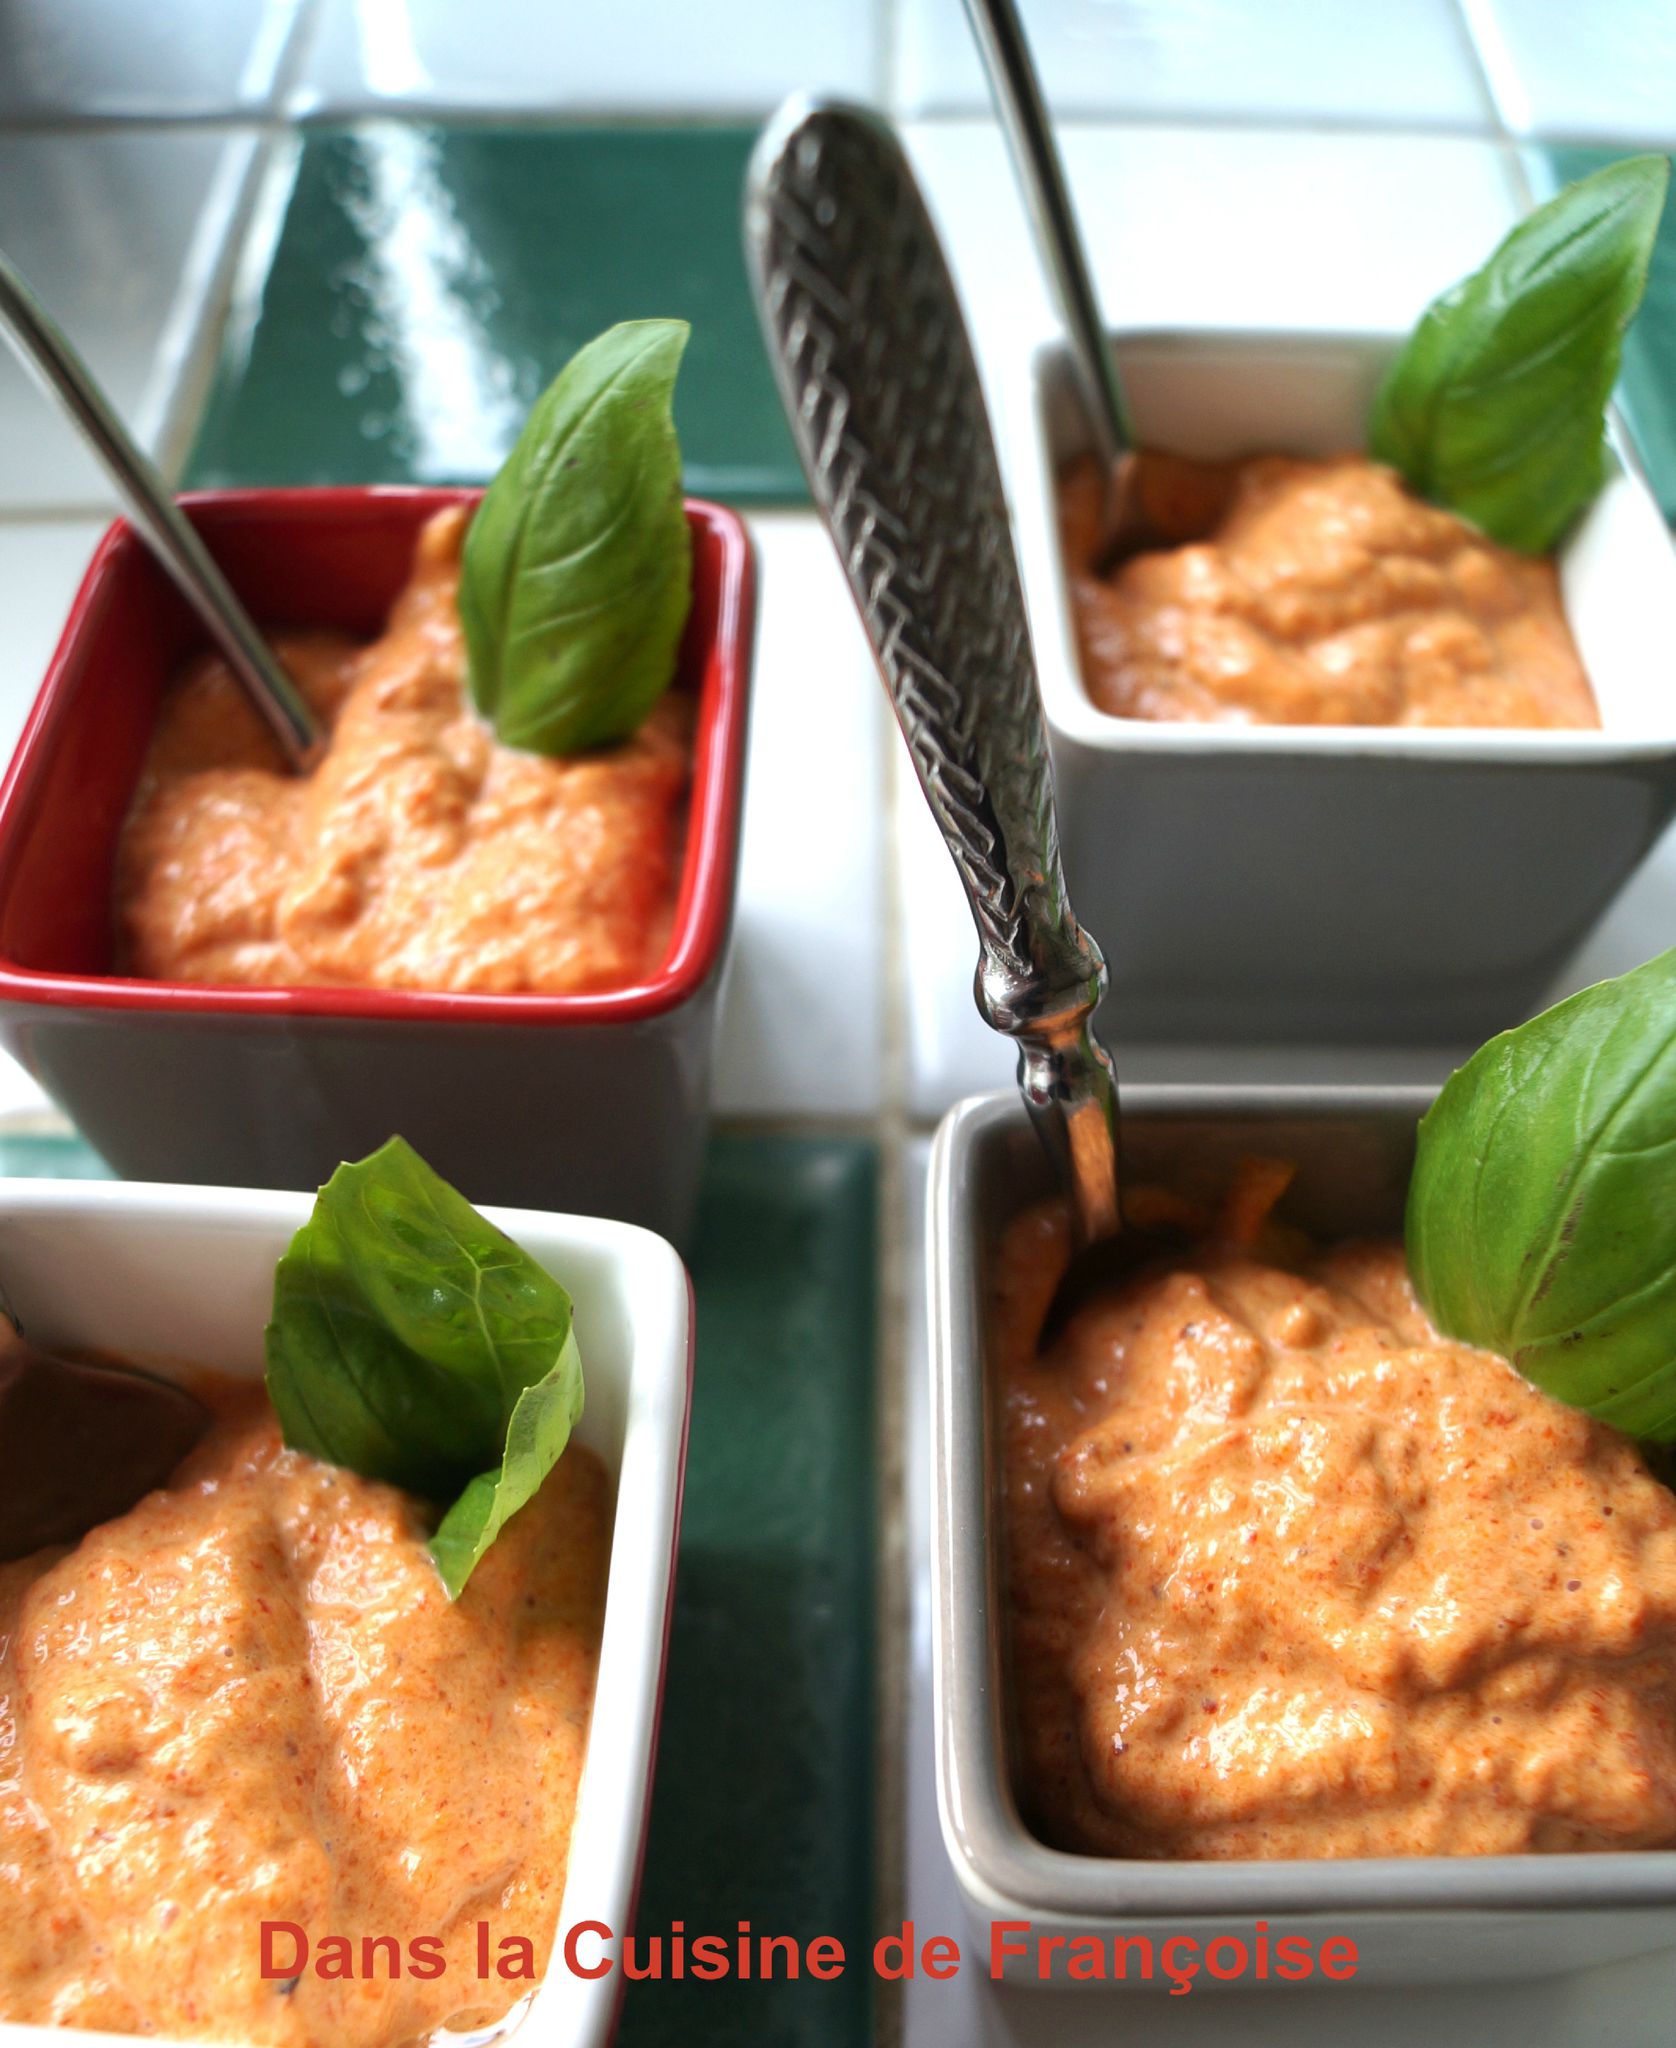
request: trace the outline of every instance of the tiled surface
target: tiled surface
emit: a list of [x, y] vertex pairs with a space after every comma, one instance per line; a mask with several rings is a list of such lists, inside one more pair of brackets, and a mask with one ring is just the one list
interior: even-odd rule
[[[84, 135], [0, 134], [0, 244], [87, 360], [129, 426], [151, 451], [165, 450], [211, 320], [257, 148], [253, 137], [204, 131], [124, 129]], [[104, 505], [111, 497], [102, 474], [8, 352], [0, 349], [0, 509]]]
[[443, 111], [522, 111], [546, 116], [561, 111], [765, 112], [786, 93], [798, 88], [869, 97], [875, 89], [883, 24], [872, 0], [746, 0], [663, 8], [653, 20], [644, 6], [553, 6], [549, 0], [477, 0], [468, 8], [442, 0], [326, 0], [290, 105], [309, 118], [409, 107]]
[[731, 127], [518, 129], [382, 123], [349, 130], [309, 131], [298, 160], [278, 163], [257, 212], [267, 230], [247, 248], [216, 382], [189, 469], [194, 482], [481, 481], [499, 465], [534, 399], [581, 344], [617, 319], [686, 316], [695, 328], [677, 387], [676, 412], [692, 492], [740, 501], [801, 499], [803, 489], [746, 288], [738, 225], [740, 185], [752, 131]]
[[740, 884], [732, 967], [721, 1031], [716, 1102], [723, 1115], [867, 1115], [881, 1108], [883, 1006], [881, 937], [886, 916], [881, 783], [887, 709], [830, 542], [812, 515], [767, 514], [751, 521], [758, 550], [760, 606]]
[[[751, 118], [797, 84], [938, 113], [909, 132], [968, 297], [1010, 474], [1024, 410], [1023, 358], [1053, 327], [1004, 154], [987, 119], [959, 0], [661, 0], [593, 10], [497, 0], [161, 0], [147, 9], [80, 0], [0, 0], [0, 244], [23, 260], [146, 439], [176, 455], [197, 435], [198, 480], [477, 479], [493, 469], [535, 392], [580, 340], [618, 316], [687, 311], [698, 324], [678, 403], [692, 489], [757, 505], [801, 505], [802, 490], [746, 300], [736, 218]], [[971, 924], [901, 758], [826, 543], [805, 510], [761, 518], [762, 618], [734, 978], [723, 1020], [717, 1108], [736, 1123], [714, 1152], [698, 1258], [700, 1377], [675, 1661], [644, 1925], [740, 1918], [862, 1942], [867, 1915], [872, 1540], [873, 1203], [878, 1144], [972, 1088], [1008, 1085], [1012, 1061], [971, 1009]], [[1024, 0], [1114, 321], [1395, 327], [1488, 249], [1518, 204], [1517, 162], [1495, 130], [1610, 145], [1676, 138], [1670, 13], [1640, 0], [1367, 0]], [[1639, 2048], [1666, 2038], [1675, 1974], [1663, 1963], [1492, 1993], [1128, 2001], [995, 1996], [976, 1973], [907, 1993], [907, 2048], [1090, 2040], [1407, 2041], [1421, 2027], [1475, 2042]], [[0, 363], [0, 726], [16, 725], [95, 525], [40, 514], [105, 503], [103, 484]], [[904, 1909], [927, 1931], [961, 1926], [931, 1801], [924, 1542], [924, 1361], [916, 1290], [905, 1338], [912, 1614]], [[865, 1977], [832, 1990], [643, 1987], [627, 2009], [626, 2041], [866, 2041]], [[1441, 1078], [1451, 1053], [1120, 1046], [1128, 1078]], [[1628, 400], [1670, 509], [1676, 509], [1675, 303], [1662, 272], [1625, 368]], [[1676, 838], [1646, 868], [1570, 970], [1567, 986], [1633, 964], [1676, 931]], [[84, 1171], [96, 1163], [18, 1125], [39, 1097], [0, 1073], [0, 1170]], [[305, 119], [304, 146], [278, 136], [248, 231], [229, 233], [259, 137], [242, 119]], [[919, 1290], [924, 1135], [907, 1141], [913, 1232], [888, 1248], [889, 1271]], [[849, 1135], [781, 1139], [739, 1126], [767, 1117]], [[217, 287], [237, 254], [240, 295], [224, 327]], [[901, 955], [906, 996], [887, 988], [889, 949]], [[1589, 166], [1560, 150], [1557, 176]]]
[[[874, 1535], [873, 1367], [876, 1152], [865, 1142], [758, 1138], [716, 1140], [710, 1152], [692, 1261], [698, 1352], [680, 1563], [650, 1847], [640, 1909], [642, 1930], [667, 1932], [672, 1922], [725, 1934], [746, 1919], [761, 1932], [837, 1936], [851, 1955], [864, 1951], [872, 1923], [872, 1759]], [[751, 2040], [794, 2048], [865, 2048], [872, 2038], [869, 1977], [855, 1970], [833, 1983], [643, 1984], [632, 1989], [619, 2038], [626, 2048], [718, 2048]]]
[[1623, 140], [1668, 147], [1676, 138], [1676, 15], [1663, 0], [1464, 0], [1502, 120], [1513, 132], [1586, 140]]
[[0, 758], [9, 758], [58, 640], [73, 595], [104, 525], [102, 521], [72, 519], [59, 522], [0, 523], [0, 750]]
[[[1676, 209], [1667, 208], [1654, 251], [1645, 299], [1625, 343], [1619, 396], [1650, 480], [1667, 518], [1676, 519]], [[1623, 152], [1569, 146], [1527, 151], [1524, 159], [1535, 195], [1545, 199], [1562, 185], [1591, 173]], [[1676, 125], [1676, 97], [1672, 100], [1672, 122]]]
[[49, 121], [56, 117], [149, 118], [224, 115], [266, 108], [304, 11], [305, 0], [156, 0], [114, 5], [108, 0], [8, 0], [0, 9], [0, 122]]
[[[1478, 71], [1453, 0], [1251, 0], [1024, 0], [1021, 10], [1049, 103], [1058, 114], [1123, 116], [1189, 113], [1240, 119], [1373, 121], [1468, 128], [1482, 126], [1487, 109]], [[896, 84], [906, 113], [969, 113], [988, 107], [987, 90], [960, 0], [899, 0]]]

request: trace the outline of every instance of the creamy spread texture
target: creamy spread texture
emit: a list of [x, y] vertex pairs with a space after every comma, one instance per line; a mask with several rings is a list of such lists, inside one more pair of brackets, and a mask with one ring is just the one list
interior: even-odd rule
[[1555, 565], [1504, 549], [1453, 515], [1416, 499], [1392, 470], [1353, 455], [1315, 462], [1273, 456], [1213, 467], [1150, 454], [1141, 458], [1143, 500], [1162, 534], [1186, 543], [1140, 553], [1102, 577], [1089, 567], [1098, 543], [1102, 484], [1097, 466], [1084, 461], [1062, 479], [1060, 512], [1086, 687], [1101, 709], [1128, 718], [1262, 723], [1563, 728], [1598, 727], [1599, 714], [1562, 610]]
[[1044, 1357], [1034, 1339], [1069, 1249], [1064, 1212], [1045, 1208], [1018, 1218], [1002, 1246], [998, 1298], [1008, 1600], [1017, 1745], [1026, 1813], [1049, 1842], [1086, 1853], [1187, 1859], [1454, 1854], [1676, 1846], [1676, 1502], [1629, 1441], [1537, 1390], [1497, 1356], [1439, 1338], [1412, 1297], [1400, 1247], [1205, 1246], [1084, 1306]]
[[[529, 1940], [544, 1971], [559, 1912], [602, 1622], [611, 1507], [609, 1479], [594, 1455], [572, 1443], [537, 1497], [513, 1519], [452, 1606], [429, 1559], [420, 1508], [401, 1492], [285, 1449], [261, 1389], [215, 1387], [216, 1425], [168, 1485], [70, 1549], [0, 1567], [0, 2013], [6, 2019], [295, 2048], [396, 2048], [461, 2014], [495, 2017], [532, 1986], [478, 1980], [473, 1924]], [[262, 1921], [294, 1921], [312, 1937], [345, 1936], [442, 1936], [448, 1968], [430, 1982], [405, 1971], [338, 1982], [305, 1969], [293, 1982], [261, 1978]]]
[[274, 985], [336, 984], [486, 993], [582, 993], [632, 985], [657, 969], [670, 941], [690, 759], [691, 705], [678, 691], [666, 694], [637, 733], [619, 746], [563, 760], [500, 746], [466, 700], [464, 643], [455, 603], [466, 509], [439, 512], [422, 533], [412, 576], [380, 640], [364, 649], [334, 634], [279, 634], [274, 644], [330, 731], [327, 752], [310, 774], [295, 777], [219, 659], [198, 660], [169, 691], [118, 854], [116, 894], [118, 970], [171, 981]]

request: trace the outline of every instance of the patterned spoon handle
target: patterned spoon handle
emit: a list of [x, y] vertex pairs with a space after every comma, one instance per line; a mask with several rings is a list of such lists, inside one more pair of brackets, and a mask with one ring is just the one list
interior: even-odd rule
[[768, 349], [813, 495], [834, 540], [925, 795], [960, 873], [980, 939], [975, 996], [984, 1020], [1019, 1043], [1019, 1088], [1075, 1199], [1084, 1240], [1103, 1238], [1119, 1228], [1115, 1078], [1089, 1023], [1106, 983], [1103, 955], [1073, 917], [1062, 874], [1050, 762], [1022, 592], [994, 447], [969, 338], [942, 251], [901, 146], [887, 123], [860, 109], [795, 100], [783, 108], [757, 145], [746, 187], [746, 245]]

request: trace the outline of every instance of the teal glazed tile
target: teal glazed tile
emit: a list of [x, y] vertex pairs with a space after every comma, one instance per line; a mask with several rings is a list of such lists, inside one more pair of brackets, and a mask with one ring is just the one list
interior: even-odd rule
[[757, 1933], [841, 1939], [849, 1965], [834, 1981], [657, 1981], [630, 1985], [619, 2040], [623, 2048], [732, 2048], [745, 2041], [795, 2048], [860, 2048], [872, 2039], [872, 1914], [875, 1232], [876, 1150], [867, 1142], [725, 1136], [711, 1145], [693, 1259], [697, 1340], [695, 1397], [672, 1644], [639, 1932], [667, 1935], [671, 1925], [731, 1936], [743, 1920]]
[[0, 1133], [0, 1178], [24, 1178], [107, 1179], [115, 1177], [103, 1159], [78, 1135]]
[[[1652, 261], [1645, 298], [1625, 342], [1619, 392], [1620, 402], [1636, 439], [1650, 482], [1667, 519], [1676, 522], [1676, 201], [1667, 203]], [[1556, 189], [1632, 152], [1581, 147], [1552, 147], [1540, 152]]]
[[378, 123], [309, 132], [278, 170], [265, 212], [278, 231], [253, 239], [186, 481], [194, 485], [484, 481], [500, 464], [534, 399], [580, 345], [616, 320], [684, 316], [694, 327], [675, 398], [689, 491], [739, 502], [801, 502], [805, 489], [759, 336], [741, 251], [739, 194], [754, 131], [720, 126], [524, 128]]

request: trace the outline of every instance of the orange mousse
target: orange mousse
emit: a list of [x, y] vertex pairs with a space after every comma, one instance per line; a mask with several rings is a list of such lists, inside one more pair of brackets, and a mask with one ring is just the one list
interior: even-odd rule
[[502, 746], [470, 707], [456, 595], [466, 508], [439, 512], [422, 533], [411, 580], [395, 604], [384, 636], [368, 648], [323, 633], [278, 635], [277, 650], [330, 731], [326, 753], [310, 774], [294, 776], [220, 659], [205, 657], [188, 668], [168, 695], [118, 853], [116, 895], [119, 971], [172, 981], [275, 985], [337, 984], [486, 993], [580, 993], [629, 986], [655, 971], [668, 947], [679, 869], [682, 812], [690, 771], [690, 704], [671, 691], [626, 743], [575, 758], [547, 758]]
[[1676, 1498], [1650, 1475], [1633, 1443], [1533, 1387], [1497, 1356], [1439, 1337], [1415, 1302], [1396, 1243], [1319, 1251], [1275, 1229], [1214, 1231], [1179, 1260], [1139, 1273], [1078, 1311], [1045, 1356], [1035, 1338], [1069, 1249], [1066, 1214], [1050, 1206], [1017, 1218], [1001, 1248], [997, 1305], [1007, 1593], [1021, 1805], [1050, 1844], [1096, 1855], [1193, 1859], [1459, 1855], [1676, 1846]]
[[1098, 707], [1126, 718], [1258, 723], [1531, 728], [1598, 728], [1599, 714], [1562, 609], [1555, 565], [1507, 551], [1455, 516], [1415, 498], [1393, 470], [1352, 455], [1314, 462], [1272, 456], [1213, 466], [1150, 454], [1140, 457], [1139, 486], [1152, 523], [1173, 545], [1135, 555], [1104, 576], [1091, 567], [1100, 534], [1101, 476], [1087, 460], [1061, 480], [1060, 515], [1086, 686]]
[[[612, 1491], [600, 1461], [576, 1443], [487, 1554], [454, 1605], [429, 1558], [422, 1510], [405, 1494], [284, 1448], [262, 1389], [212, 1383], [215, 1426], [166, 1486], [70, 1548], [0, 1568], [0, 2019], [293, 2048], [396, 2048], [461, 2015], [492, 2019], [534, 1985], [478, 1977], [474, 1923], [487, 1921], [496, 1958], [506, 1937], [526, 1939], [539, 1976], [557, 1926], [603, 1615]], [[262, 1977], [261, 1922], [291, 1921], [311, 1939], [311, 1959], [294, 1977]], [[354, 1978], [319, 1975], [318, 1945], [329, 1935], [351, 1938]], [[436, 1937], [447, 1968], [425, 1979], [408, 1967], [414, 1937]], [[382, 1949], [365, 1975], [360, 1944], [368, 1936], [393, 1936], [404, 1962], [399, 1977]], [[269, 1958], [282, 1968], [301, 1958], [284, 1938]]]

